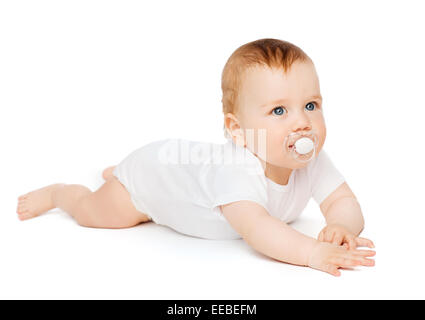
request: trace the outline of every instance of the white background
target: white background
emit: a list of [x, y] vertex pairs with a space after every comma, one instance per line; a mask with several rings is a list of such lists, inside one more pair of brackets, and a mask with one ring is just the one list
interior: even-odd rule
[[[423, 150], [425, 49], [422, 32], [425, 28], [421, 1], [213, 1], [0, 1], [0, 135], [1, 143], [0, 298], [165, 299], [363, 299], [425, 298], [424, 289], [424, 157]], [[149, 223], [128, 229], [110, 230], [79, 227], [65, 212], [55, 209], [38, 218], [22, 222], [17, 219], [16, 206], [19, 195], [52, 183], [60, 182], [84, 184], [94, 191], [102, 184], [101, 172], [105, 167], [116, 164], [136, 148], [158, 139], [176, 137], [223, 143], [220, 79], [223, 67], [230, 54], [241, 45], [260, 38], [280, 38], [300, 46], [314, 61], [319, 75], [328, 135], [324, 147], [360, 201], [366, 221], [363, 235], [376, 243], [376, 267], [344, 270], [339, 278], [308, 268], [284, 264], [258, 254], [241, 240], [227, 241], [206, 240], [185, 236], [165, 227]], [[317, 204], [312, 200], [293, 227], [315, 238], [325, 224]]]

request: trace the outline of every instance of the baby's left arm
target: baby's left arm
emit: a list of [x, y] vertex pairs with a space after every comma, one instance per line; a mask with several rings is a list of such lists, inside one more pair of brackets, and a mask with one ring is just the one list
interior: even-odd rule
[[360, 206], [355, 196], [349, 187], [346, 182], [344, 182], [320, 204], [320, 208], [325, 218], [327, 225], [319, 234], [318, 240], [346, 246], [350, 249], [354, 249], [358, 246], [366, 246], [372, 248], [374, 248], [373, 242], [368, 239], [357, 237], [364, 228], [364, 220]]

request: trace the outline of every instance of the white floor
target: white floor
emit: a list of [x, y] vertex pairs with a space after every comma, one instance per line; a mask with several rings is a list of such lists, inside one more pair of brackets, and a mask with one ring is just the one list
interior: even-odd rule
[[[327, 299], [424, 298], [423, 247], [422, 233], [417, 232], [423, 227], [413, 223], [401, 224], [403, 220], [395, 219], [390, 210], [396, 211], [398, 207], [387, 204], [376, 208], [372, 207], [377, 201], [366, 204], [370, 212], [376, 209], [375, 215], [369, 214], [363, 236], [372, 238], [376, 245], [376, 267], [360, 267], [353, 270], [344, 270], [339, 278], [309, 268], [290, 265], [278, 262], [257, 253], [241, 240], [221, 241], [200, 239], [183, 235], [168, 228], [150, 223], [127, 229], [116, 230], [83, 228], [79, 226], [64, 212], [54, 209], [40, 217], [22, 222], [15, 217], [15, 197], [25, 191], [16, 187], [8, 190], [2, 204], [0, 230], [0, 298], [73, 299], [110, 299]], [[312, 200], [300, 219], [293, 223], [293, 227], [311, 236], [316, 236], [325, 223], [318, 208]], [[102, 180], [97, 176], [96, 181], [99, 186]], [[411, 228], [408, 233], [405, 228]]]

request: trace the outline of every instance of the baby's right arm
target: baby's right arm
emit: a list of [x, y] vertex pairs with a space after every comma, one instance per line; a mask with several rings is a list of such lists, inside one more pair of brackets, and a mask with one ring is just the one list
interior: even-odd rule
[[232, 226], [251, 247], [260, 252], [270, 257], [280, 261], [298, 265], [307, 266], [338, 276], [339, 274], [338, 267], [347, 267], [359, 265], [364, 265], [371, 266], [374, 261], [365, 258], [374, 255], [374, 251], [370, 250], [348, 250], [341, 246], [334, 245], [329, 243], [320, 242], [299, 232], [292, 228], [282, 221], [272, 216], [260, 205], [252, 201], [242, 200], [221, 206], [223, 214]]

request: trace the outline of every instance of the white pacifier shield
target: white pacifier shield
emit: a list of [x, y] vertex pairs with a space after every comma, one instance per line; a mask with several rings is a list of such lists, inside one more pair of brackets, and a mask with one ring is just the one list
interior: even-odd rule
[[295, 142], [295, 149], [297, 153], [302, 154], [306, 154], [310, 152], [314, 147], [314, 143], [311, 139], [304, 137], [302, 138], [301, 138]]

